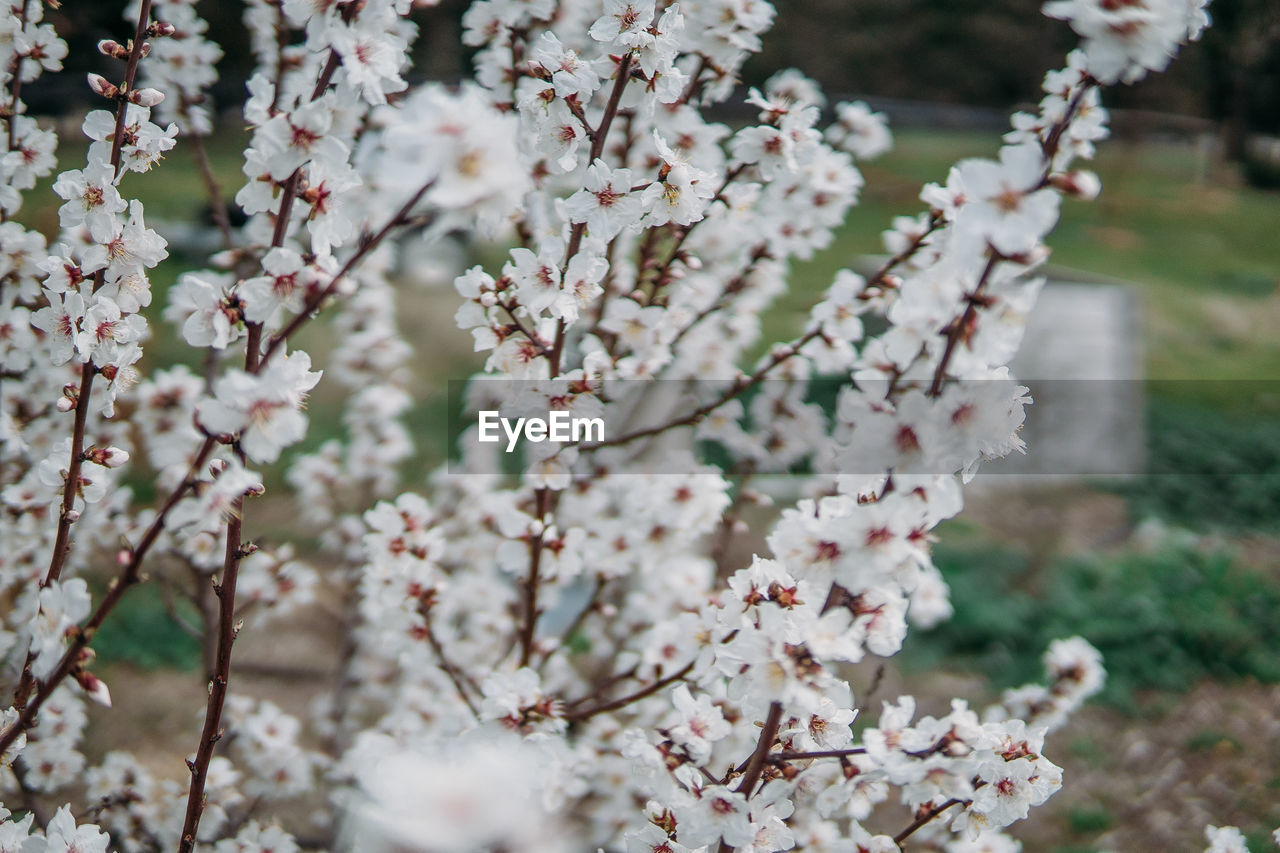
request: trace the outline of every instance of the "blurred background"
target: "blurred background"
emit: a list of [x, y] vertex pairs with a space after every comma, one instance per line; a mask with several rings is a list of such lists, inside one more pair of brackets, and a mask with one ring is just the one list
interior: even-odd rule
[[[899, 690], [917, 693], [926, 713], [943, 713], [945, 696], [968, 695], [977, 706], [1001, 690], [1039, 677], [1039, 656], [1051, 638], [1080, 633], [1103, 651], [1110, 676], [1106, 692], [1052, 741], [1050, 756], [1067, 770], [1064, 790], [1015, 831], [1031, 851], [1200, 849], [1204, 824], [1239, 824], [1259, 851], [1280, 819], [1280, 444], [1280, 71], [1280, 4], [1272, 0], [1214, 0], [1212, 28], [1165, 73], [1103, 95], [1115, 121], [1096, 163], [1104, 191], [1095, 203], [1065, 202], [1059, 227], [1050, 237], [1052, 278], [1123, 292], [1132, 309], [1107, 332], [1128, 347], [1120, 378], [1142, 380], [1141, 409], [1115, 428], [1137, 435], [1133, 477], [1063, 476], [975, 489], [964, 517], [942, 528], [936, 558], [951, 585], [956, 617], [931, 632], [913, 632], [904, 653], [889, 662], [875, 702]], [[1039, 15], [1040, 0], [776, 0], [778, 21], [743, 77], [748, 86], [789, 65], [820, 81], [832, 102], [860, 97], [889, 116], [897, 144], [891, 153], [862, 166], [868, 187], [832, 246], [794, 269], [790, 290], [766, 320], [766, 341], [792, 336], [835, 270], [882, 251], [880, 235], [894, 216], [918, 213], [920, 184], [944, 179], [956, 159], [995, 154], [1010, 110], [1036, 103], [1041, 79], [1075, 42], [1067, 26]], [[151, 732], [185, 751], [192, 725], [184, 705], [155, 704], [156, 680], [187, 694], [200, 679], [199, 645], [174, 620], [182, 608], [153, 589], [139, 592], [96, 644], [124, 714], [94, 717], [100, 732], [126, 724], [130, 703], [154, 716]], [[411, 427], [423, 446], [405, 473], [410, 489], [442, 458], [446, 404], [441, 376], [462, 378], [478, 367], [467, 336], [453, 328], [452, 270], [475, 261], [498, 266], [503, 247], [454, 245], [447, 254], [423, 256], [401, 313], [413, 327], [422, 367]], [[89, 106], [83, 71], [109, 71], [93, 44], [122, 34], [120, 3], [65, 3], [49, 17], [71, 46], [66, 75], [47, 75], [23, 93], [33, 112], [68, 121], [59, 160], [72, 169], [84, 151], [75, 123]], [[177, 224], [207, 219], [207, 203], [188, 148], [180, 142], [159, 174], [129, 178], [153, 225], [172, 238], [171, 257], [156, 274], [157, 306], [178, 272], [202, 266], [201, 232]], [[243, 127], [236, 112], [251, 59], [235, 0], [199, 4], [226, 56], [214, 97], [222, 113], [208, 152], [228, 198], [239, 188]], [[270, 644], [250, 636], [236, 651], [254, 691], [301, 711], [330, 664], [321, 644]], [[420, 11], [415, 77], [454, 80], [466, 74], [469, 57], [460, 40], [461, 1]], [[338, 406], [321, 385], [311, 405], [312, 429], [304, 450], [340, 433]], [[59, 204], [45, 182], [29, 194], [19, 219], [53, 236]], [[169, 329], [157, 327], [149, 368], [190, 357]], [[302, 343], [324, 364], [323, 330]], [[730, 107], [721, 121], [748, 120]], [[268, 522], [288, 530], [283, 510]]]

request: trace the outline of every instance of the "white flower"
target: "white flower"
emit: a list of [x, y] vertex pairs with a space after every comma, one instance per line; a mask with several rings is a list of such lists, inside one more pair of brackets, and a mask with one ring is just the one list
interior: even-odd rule
[[224, 277], [184, 273], [170, 290], [170, 304], [165, 313], [166, 319], [181, 324], [183, 337], [192, 347], [210, 347], [222, 350], [239, 337], [243, 329], [243, 314], [238, 302], [227, 295]]
[[31, 626], [31, 652], [35, 658], [32, 667], [33, 674], [40, 678], [48, 676], [58, 664], [63, 652], [68, 631], [79, 625], [90, 614], [91, 602], [86, 583], [83, 578], [74, 578], [63, 581], [52, 581], [39, 592], [39, 611], [35, 621]]
[[348, 85], [358, 90], [366, 102], [373, 105], [386, 104], [386, 94], [403, 91], [408, 85], [398, 72], [405, 59], [404, 52], [407, 45], [398, 34], [362, 26], [359, 18], [354, 25], [333, 24], [330, 28], [331, 45], [342, 57], [343, 77]]
[[639, 196], [631, 193], [632, 173], [628, 168], [610, 169], [604, 160], [597, 159], [587, 170], [583, 188], [569, 198], [565, 208], [571, 222], [586, 223], [590, 235], [606, 241], [611, 240], [623, 230], [637, 223], [643, 214], [642, 202]]
[[694, 699], [687, 685], [681, 685], [672, 692], [672, 699], [681, 721], [670, 729], [672, 738], [685, 747], [693, 761], [703, 762], [709, 759], [713, 743], [729, 735], [732, 729], [720, 709], [713, 704], [710, 697], [704, 694]]
[[262, 262], [263, 271], [267, 274], [245, 280], [236, 290], [243, 301], [245, 318], [251, 323], [265, 323], [280, 307], [295, 313], [303, 308], [308, 286], [318, 278], [312, 269], [306, 266], [297, 251], [283, 247], [276, 247], [269, 250]]
[[42, 853], [105, 853], [111, 837], [101, 832], [96, 824], [77, 825], [68, 805], [59, 808], [46, 830], [46, 845]]
[[126, 208], [126, 204], [114, 184], [115, 174], [107, 160], [92, 157], [85, 169], [63, 172], [53, 186], [54, 193], [67, 201], [59, 209], [60, 225], [67, 230], [84, 224], [95, 241], [104, 243], [110, 241], [117, 231], [117, 218]]
[[653, 42], [654, 36], [647, 31], [653, 21], [655, 10], [655, 0], [605, 0], [605, 12], [591, 27], [589, 33], [594, 40], [624, 48], [644, 48]]
[[532, 61], [543, 68], [550, 75], [556, 97], [561, 98], [578, 97], [584, 104], [600, 85], [598, 76], [590, 63], [580, 58], [576, 52], [564, 46], [552, 32], [544, 32], [532, 47]]
[[1031, 143], [1001, 148], [999, 163], [982, 159], [964, 160], [956, 167], [967, 201], [957, 212], [956, 229], [964, 235], [989, 242], [997, 251], [1013, 256], [1031, 250], [1057, 221], [1060, 199], [1057, 193], [1043, 187], [1046, 167], [1040, 145]]
[[678, 840], [690, 848], [713, 844], [721, 840], [732, 847], [750, 844], [755, 837], [746, 800], [742, 794], [723, 786], [709, 785], [698, 793], [697, 797], [684, 806], [676, 808]]
[[214, 433], [239, 435], [239, 444], [249, 458], [262, 462], [275, 462], [283, 448], [297, 442], [306, 434], [307, 418], [301, 409], [307, 394], [321, 378], [321, 372], [310, 372], [310, 356], [302, 350], [273, 360], [261, 374], [255, 375], [240, 371], [234, 371], [219, 379], [215, 387], [215, 399], [207, 400], [198, 407], [197, 417], [203, 426]]
[[825, 134], [827, 140], [833, 145], [847, 151], [860, 160], [872, 159], [891, 149], [893, 142], [886, 118], [882, 113], [874, 113], [864, 101], [839, 103], [836, 107], [837, 122], [828, 128]]
[[[142, 203], [133, 199], [129, 206], [130, 220], [109, 239], [90, 247], [84, 254], [81, 272], [96, 271], [105, 267], [105, 281], [117, 286], [127, 296], [129, 308], [122, 303], [122, 310], [133, 312], [150, 303], [150, 290], [143, 271], [155, 267], [168, 256], [166, 241], [155, 231], [146, 227]], [[140, 277], [140, 283], [121, 284], [121, 279], [128, 277], [132, 279]]]
[[66, 363], [74, 353], [76, 336], [80, 333], [80, 325], [85, 313], [84, 299], [79, 291], [69, 291], [65, 293], [46, 291], [46, 297], [49, 303], [47, 307], [37, 310], [31, 317], [31, 325], [47, 334], [50, 340], [52, 364], [57, 365]]
[[511, 250], [509, 262], [504, 265], [502, 272], [516, 286], [520, 304], [535, 316], [552, 307], [561, 296], [561, 273], [551, 250], [545, 249], [537, 255], [527, 249], [517, 248]]
[[92, 360], [95, 365], [102, 366], [115, 362], [129, 346], [141, 340], [146, 328], [145, 320], [137, 314], [123, 315], [120, 308], [114, 301], [100, 293], [93, 300], [81, 321], [81, 330], [75, 337], [76, 347], [82, 361]]

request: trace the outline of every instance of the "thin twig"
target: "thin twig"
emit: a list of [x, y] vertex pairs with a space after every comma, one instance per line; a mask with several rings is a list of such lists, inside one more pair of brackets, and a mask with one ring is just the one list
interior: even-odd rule
[[582, 721], [601, 714], [617, 710], [649, 696], [669, 685], [683, 679], [694, 668], [692, 662], [675, 673], [671, 675], [658, 680], [635, 692], [595, 707], [575, 712], [566, 713], [565, 719], [572, 721]]

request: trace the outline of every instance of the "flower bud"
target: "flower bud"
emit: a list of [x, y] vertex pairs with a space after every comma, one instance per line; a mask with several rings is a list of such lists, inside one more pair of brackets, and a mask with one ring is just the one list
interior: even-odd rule
[[486, 308], [493, 308], [497, 303], [497, 297], [495, 293], [491, 291], [484, 291], [479, 298], [479, 303]]
[[99, 448], [95, 447], [85, 451], [84, 458], [88, 461], [110, 468], [119, 468], [129, 461], [130, 455], [125, 451], [117, 447]]
[[165, 96], [163, 92], [153, 88], [142, 88], [130, 92], [127, 97], [130, 102], [148, 108], [156, 106], [164, 100]]
[[63, 517], [69, 523], [74, 523], [78, 521], [82, 514], [78, 511], [73, 509], [66, 512]]
[[76, 400], [72, 397], [64, 394], [64, 395], [60, 397], [56, 405], [57, 410], [64, 413], [70, 412], [76, 408]]
[[111, 707], [111, 699], [109, 691], [105, 683], [94, 675], [83, 669], [74, 673], [74, 677], [77, 682], [92, 700], [107, 707]]
[[1070, 172], [1054, 174], [1050, 179], [1050, 184], [1057, 189], [1067, 195], [1087, 201], [1091, 201], [1097, 198], [1101, 190], [1101, 182], [1095, 173], [1085, 170], [1078, 170]]
[[118, 59], [123, 59], [127, 58], [128, 52], [124, 46], [113, 40], [109, 39], [105, 39], [98, 42], [97, 46], [100, 53], [106, 56]]
[[155, 21], [148, 28], [148, 34], [154, 37], [164, 37], [173, 35], [176, 31], [175, 25], [167, 22]]
[[120, 94], [119, 89], [99, 74], [89, 73], [87, 79], [90, 87], [95, 93], [108, 98], [115, 98]]

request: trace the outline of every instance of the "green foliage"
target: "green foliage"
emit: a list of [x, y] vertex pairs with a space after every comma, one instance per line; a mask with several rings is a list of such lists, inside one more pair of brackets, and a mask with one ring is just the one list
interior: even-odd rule
[[1185, 745], [1188, 751], [1195, 752], [1213, 750], [1225, 743], [1234, 751], [1240, 751], [1243, 747], [1236, 739], [1227, 733], [1215, 730], [1201, 730], [1190, 736], [1186, 741]]
[[[1280, 420], [1255, 413], [1252, 417], [1231, 417], [1211, 409], [1156, 399], [1148, 407], [1148, 476], [1122, 488], [1139, 515], [1155, 515], [1192, 529], [1251, 530], [1280, 530]], [[1251, 389], [1246, 383], [1226, 383], [1228, 392], [1257, 398], [1257, 386]]]
[[[97, 634], [93, 644], [99, 660], [105, 663], [125, 662], [146, 669], [165, 668], [194, 669], [200, 666], [201, 653], [198, 641], [182, 629], [170, 615], [161, 595], [153, 582], [142, 586], [124, 598]], [[198, 624], [198, 616], [192, 607], [179, 607], [182, 618], [190, 624]]]
[[1114, 823], [1114, 817], [1104, 806], [1094, 808], [1073, 808], [1068, 815], [1068, 823], [1072, 832], [1078, 834], [1095, 834], [1108, 830]]
[[955, 617], [929, 632], [921, 632], [907, 649], [905, 661], [910, 667], [929, 666], [945, 655], [991, 677], [995, 687], [1008, 687], [1043, 679], [1040, 657], [1053, 639], [1079, 634], [1101, 650], [1109, 676], [1102, 700], [1125, 710], [1136, 710], [1135, 690], [1183, 691], [1206, 677], [1224, 680], [1252, 677], [1267, 683], [1280, 682], [1280, 661], [1273, 653], [1280, 644], [1280, 587], [1272, 580], [1236, 564], [1225, 554], [1174, 548], [1151, 554], [1130, 553], [1112, 557], [1061, 561], [1036, 574], [1024, 556], [997, 548], [940, 546], [934, 557], [951, 586]]

